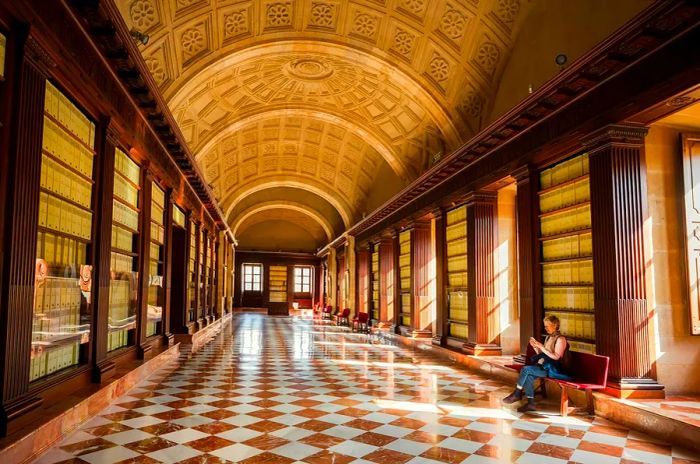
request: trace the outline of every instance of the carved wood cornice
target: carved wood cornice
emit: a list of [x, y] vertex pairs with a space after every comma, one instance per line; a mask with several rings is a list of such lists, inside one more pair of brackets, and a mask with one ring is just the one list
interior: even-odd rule
[[131, 96], [165, 151], [173, 160], [219, 229], [228, 229], [223, 213], [220, 209], [211, 190], [205, 181], [168, 107], [165, 103], [119, 12], [113, 2], [87, 2], [75, 0], [71, 3], [87, 33], [92, 39], [102, 55]]
[[646, 126], [635, 124], [633, 125], [613, 124], [604, 127], [581, 139], [582, 145], [591, 153], [595, 152], [606, 146], [611, 144], [631, 146], [640, 146], [644, 144], [644, 140], [649, 130]]
[[56, 67], [57, 65], [55, 61], [37, 41], [32, 35], [28, 35], [25, 44], [25, 56], [30, 62], [36, 66], [39, 71], [43, 74], [45, 78], [50, 74], [49, 70]]

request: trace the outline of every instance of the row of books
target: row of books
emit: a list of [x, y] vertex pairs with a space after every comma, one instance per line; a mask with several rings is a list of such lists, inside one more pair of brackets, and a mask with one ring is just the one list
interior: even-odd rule
[[591, 216], [590, 205], [586, 204], [576, 208], [558, 213], [546, 216], [540, 218], [540, 228], [542, 236], [548, 236], [591, 228]]
[[577, 287], [573, 286], [569, 287], [543, 287], [543, 305], [546, 310], [561, 310], [565, 309], [589, 312], [593, 312], [594, 308], [594, 291], [593, 287]]
[[92, 186], [91, 182], [78, 175], [73, 171], [64, 167], [46, 155], [42, 155], [41, 173], [40, 182], [41, 187], [82, 206], [87, 209], [91, 209], [91, 200]]
[[590, 201], [590, 187], [588, 177], [581, 180], [566, 184], [553, 190], [549, 190], [540, 194], [539, 202], [540, 206], [540, 212], [544, 213], [552, 211], [577, 204], [584, 203]]
[[30, 382], [71, 366], [76, 365], [80, 362], [79, 356], [80, 354], [80, 344], [76, 342], [72, 344], [68, 344], [48, 349], [46, 349], [42, 346], [33, 347], [33, 351], [36, 351], [36, 355], [31, 358], [30, 363]]
[[446, 253], [448, 257], [461, 256], [465, 256], [467, 253], [467, 243], [466, 236], [462, 237], [449, 240], [448, 238], [446, 246]]
[[163, 211], [165, 207], [165, 191], [158, 186], [155, 182], [152, 186], [152, 190], [151, 195], [153, 204], [158, 207], [161, 211], [160, 216], [162, 219], [163, 215]]
[[114, 190], [113, 192], [114, 196], [122, 200], [134, 208], [138, 208], [138, 198], [139, 190], [133, 185], [126, 181], [126, 179], [120, 175], [115, 175], [114, 182]]
[[585, 175], [589, 173], [589, 159], [588, 154], [583, 154], [569, 160], [559, 163], [551, 168], [543, 170], [540, 174], [540, 189], [546, 189]]
[[588, 257], [592, 256], [592, 234], [589, 232], [548, 240], [542, 241], [542, 257], [544, 261], [582, 257]]
[[466, 221], [461, 221], [461, 222], [454, 224], [446, 226], [446, 241], [449, 242], [458, 240], [462, 240], [466, 239], [467, 232], [466, 225]]
[[165, 229], [162, 225], [152, 222], [151, 225], [151, 240], [156, 243], [163, 245], [165, 242]]
[[448, 328], [449, 336], [466, 340], [468, 337], [468, 326], [465, 322], [464, 324], [460, 323], [450, 322]]
[[109, 332], [107, 342], [107, 350], [110, 351], [116, 350], [116, 349], [127, 346], [129, 343], [129, 334], [128, 330], [116, 330], [118, 331]]
[[118, 172], [135, 185], [140, 185], [140, 166], [132, 160], [124, 151], [119, 148], [115, 148], [115, 171]]
[[71, 276], [77, 277], [77, 273], [78, 263], [86, 263], [86, 244], [74, 239], [40, 231], [38, 234], [37, 247], [37, 256], [43, 258], [50, 269], [63, 268], [63, 273], [67, 267], [75, 267], [75, 272], [71, 273]]
[[45, 98], [45, 111], [55, 119], [61, 123], [61, 125], [68, 129], [77, 137], [87, 145], [94, 146], [95, 130], [95, 126], [75, 105], [52, 84], [47, 80]]
[[161, 261], [161, 254], [162, 250], [161, 247], [162, 246], [157, 243], [151, 242], [150, 247], [150, 259], [153, 261]]
[[453, 320], [464, 321], [468, 320], [468, 292], [448, 292], [448, 319]]
[[83, 300], [81, 290], [78, 285], [79, 279], [75, 278], [55, 277], [48, 276], [44, 281], [37, 282], [35, 286], [34, 311], [36, 317], [42, 317], [47, 311], [59, 311], [61, 315], [70, 313], [71, 314], [79, 315], [81, 306]]
[[560, 324], [560, 332], [566, 336], [589, 340], [595, 340], [595, 319], [594, 314], [553, 312], [547, 311], [545, 315], [553, 315], [559, 318]]
[[61, 161], [75, 171], [88, 178], [92, 178], [93, 172], [94, 153], [91, 149], [92, 145], [86, 146], [72, 136], [65, 128], [61, 127], [45, 116], [44, 123], [42, 141], [42, 148], [45, 152]]
[[162, 207], [154, 200], [152, 200], [151, 211], [151, 219], [152, 225], [157, 225], [162, 227], [164, 223], [164, 211]]
[[185, 226], [186, 217], [184, 212], [177, 206], [176, 205], [172, 205], [172, 210], [173, 222], [178, 225], [184, 228]]
[[113, 273], [117, 273], [121, 274], [126, 273], [130, 273], [137, 274], [134, 270], [134, 258], [129, 256], [124, 255], [116, 252], [111, 252], [111, 270]]
[[579, 261], [544, 263], [542, 272], [543, 278], [543, 283], [546, 285], [569, 284], [593, 284], [594, 280], [593, 271], [593, 263], [592, 258]]
[[130, 208], [119, 201], [113, 200], [113, 222], [116, 222], [136, 231], [139, 229], [138, 225], [139, 221], [139, 217], [138, 212]]
[[448, 269], [447, 267], [449, 273], [456, 272], [462, 272], [467, 273], [467, 254], [462, 254], [460, 255], [452, 256], [448, 256], [447, 263]]
[[136, 235], [130, 231], [113, 224], [112, 229], [111, 240], [112, 238], [111, 247], [117, 249], [132, 253], [134, 251]]
[[38, 221], [39, 226], [47, 228], [82, 239], [87, 240], [91, 239], [92, 213], [65, 201], [58, 197], [45, 192], [40, 192], [39, 214]]
[[596, 354], [596, 349], [595, 344], [577, 341], [569, 340], [568, 342], [571, 351], [575, 351], [585, 353]]

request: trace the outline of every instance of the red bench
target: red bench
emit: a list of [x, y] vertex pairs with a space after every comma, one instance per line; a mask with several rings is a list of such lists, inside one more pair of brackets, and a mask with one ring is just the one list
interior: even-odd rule
[[[569, 412], [569, 399], [567, 387], [585, 391], [587, 402], [587, 413], [593, 413], [593, 398], [592, 391], [606, 388], [610, 357], [606, 356], [570, 351], [570, 365], [574, 366], [571, 375], [573, 380], [562, 380], [550, 378], [543, 378], [538, 388], [546, 398], [546, 393], [544, 385], [545, 380], [551, 381], [557, 383], [561, 389], [561, 394], [560, 411], [562, 416], [566, 417]], [[520, 371], [524, 366], [532, 364], [530, 358], [536, 354], [534, 350], [529, 344], [526, 356], [526, 364], [511, 364], [505, 366]]]

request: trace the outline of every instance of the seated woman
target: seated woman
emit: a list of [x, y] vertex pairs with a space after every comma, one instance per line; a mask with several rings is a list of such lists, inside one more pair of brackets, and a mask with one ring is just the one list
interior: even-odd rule
[[544, 344], [531, 337], [529, 342], [537, 354], [531, 359], [535, 364], [525, 366], [521, 371], [515, 390], [509, 395], [503, 399], [503, 403], [510, 404], [523, 399], [523, 394], [527, 399], [527, 403], [518, 408], [518, 412], [536, 411], [534, 399], [534, 384], [538, 378], [547, 377], [562, 379], [571, 379], [566, 374], [569, 349], [567, 339], [559, 332], [560, 320], [555, 316], [551, 315], [544, 318], [544, 327], [548, 335]]

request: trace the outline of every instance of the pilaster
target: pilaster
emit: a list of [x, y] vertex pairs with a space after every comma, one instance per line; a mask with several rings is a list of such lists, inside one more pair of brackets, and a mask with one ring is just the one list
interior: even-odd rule
[[434, 345], [442, 346], [445, 342], [447, 318], [447, 299], [445, 282], [446, 280], [446, 245], [445, 212], [440, 208], [436, 208], [432, 212], [435, 234], [435, 286], [436, 290], [435, 297], [435, 302], [436, 310], [433, 328], [434, 333], [432, 341]]
[[467, 200], [467, 231], [468, 300], [469, 338], [463, 349], [466, 353], [476, 355], [501, 355], [500, 338], [500, 321], [498, 308], [495, 307], [495, 277], [494, 254], [497, 242], [496, 231], [497, 218], [496, 214], [497, 206], [497, 193], [481, 191], [471, 194]]
[[594, 266], [595, 286], [596, 352], [610, 357], [608, 392], [618, 397], [664, 397], [663, 387], [656, 382], [652, 356], [653, 351], [650, 340], [650, 310], [647, 299], [644, 223], [648, 216], [645, 163], [644, 158], [644, 138], [649, 129], [636, 125], [609, 125], [587, 136], [583, 142], [589, 153]]

